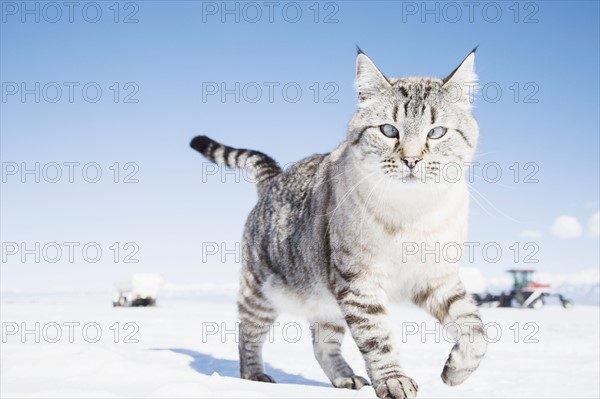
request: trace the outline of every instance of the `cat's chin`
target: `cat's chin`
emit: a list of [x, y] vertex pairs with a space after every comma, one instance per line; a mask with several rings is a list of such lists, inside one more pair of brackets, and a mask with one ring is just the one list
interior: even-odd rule
[[411, 175], [405, 175], [400, 177], [400, 181], [404, 183], [411, 184], [421, 183], [425, 183], [427, 182], [425, 178], [418, 176], [414, 174], [409, 174]]
[[391, 176], [388, 183], [381, 186], [386, 186], [385, 191], [386, 194], [405, 196], [408, 195], [412, 198], [418, 198], [418, 203], [422, 203], [425, 197], [428, 198], [435, 198], [448, 192], [453, 191], [453, 187], [460, 185], [458, 184], [449, 184], [432, 176], [432, 177], [426, 176], [412, 175], [398, 176]]
[[392, 176], [392, 179], [399, 184], [404, 184], [412, 186], [421, 185], [429, 185], [437, 183], [435, 178], [413, 174], [407, 174], [403, 175], [396, 175]]

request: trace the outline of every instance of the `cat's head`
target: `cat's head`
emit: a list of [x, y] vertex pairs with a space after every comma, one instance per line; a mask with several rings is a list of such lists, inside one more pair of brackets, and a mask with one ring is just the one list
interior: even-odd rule
[[350, 149], [363, 170], [376, 176], [387, 177], [402, 184], [442, 184], [454, 181], [461, 167], [472, 160], [478, 140], [479, 128], [471, 112], [471, 97], [476, 85], [477, 77], [474, 70], [475, 50], [471, 52], [447, 78], [386, 78], [366, 55], [359, 50], [356, 61], [356, 87], [359, 93], [359, 107], [349, 126], [348, 140]]

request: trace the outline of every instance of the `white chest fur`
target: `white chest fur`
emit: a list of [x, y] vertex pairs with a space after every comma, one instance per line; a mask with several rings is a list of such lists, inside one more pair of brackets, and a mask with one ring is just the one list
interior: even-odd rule
[[408, 299], [432, 282], [457, 273], [466, 238], [468, 217], [468, 194], [466, 185], [454, 187], [444, 195], [422, 203], [403, 201], [401, 196], [390, 205], [389, 200], [383, 204], [387, 208], [380, 215], [388, 215], [389, 220], [400, 219], [398, 230], [391, 233], [373, 220], [363, 224], [361, 241], [370, 248], [371, 259], [370, 266], [389, 297], [393, 299]]

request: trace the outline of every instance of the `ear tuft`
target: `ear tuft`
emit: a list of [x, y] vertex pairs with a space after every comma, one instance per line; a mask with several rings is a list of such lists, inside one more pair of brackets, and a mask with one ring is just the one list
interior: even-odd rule
[[474, 48], [469, 54], [453, 72], [447, 77], [442, 80], [446, 84], [450, 82], [459, 84], [470, 83], [477, 83], [478, 78], [475, 72], [474, 64], [475, 60], [475, 54], [477, 47]]
[[473, 49], [455, 70], [447, 77], [443, 79], [445, 89], [458, 93], [458, 100], [470, 104], [472, 100], [469, 95], [477, 89], [478, 76], [475, 71], [475, 53], [478, 47], [478, 46]]
[[370, 59], [363, 52], [358, 49], [359, 52], [356, 59], [356, 80], [355, 84], [358, 91], [360, 102], [367, 98], [372, 94], [375, 94], [379, 92], [383, 89], [390, 86], [389, 82]]

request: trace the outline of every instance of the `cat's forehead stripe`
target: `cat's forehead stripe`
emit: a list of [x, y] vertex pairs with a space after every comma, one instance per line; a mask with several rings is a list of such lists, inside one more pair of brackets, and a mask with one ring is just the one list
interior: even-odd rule
[[[426, 101], [430, 96], [432, 92], [434, 92], [440, 88], [440, 85], [436, 82], [397, 82], [397, 89], [401, 96], [402, 97], [399, 102], [403, 103], [404, 112], [404, 116], [423, 117], [427, 108]], [[432, 107], [431, 124], [435, 123], [436, 114]], [[397, 106], [394, 106], [394, 121], [397, 121]]]

